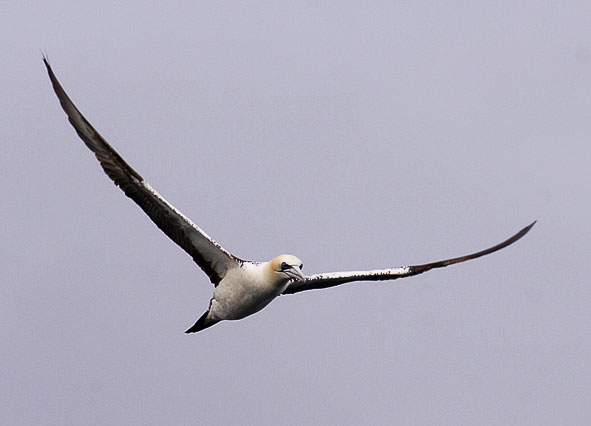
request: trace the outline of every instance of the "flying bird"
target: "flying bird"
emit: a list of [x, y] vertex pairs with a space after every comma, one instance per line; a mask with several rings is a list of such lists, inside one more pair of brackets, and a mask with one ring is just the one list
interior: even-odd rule
[[420, 265], [363, 271], [325, 273], [306, 276], [302, 274], [303, 262], [294, 255], [282, 254], [267, 262], [257, 262], [240, 259], [223, 248], [201, 229], [154, 190], [111, 146], [94, 128], [73, 103], [57, 79], [46, 57], [42, 57], [53, 88], [66, 115], [80, 138], [94, 154], [108, 177], [151, 218], [158, 228], [190, 255], [197, 264], [207, 275], [215, 288], [207, 310], [185, 333], [198, 332], [224, 320], [239, 320], [260, 311], [279, 295], [292, 294], [308, 290], [328, 288], [355, 281], [376, 281], [391, 280], [420, 274], [429, 270], [467, 261], [492, 253], [508, 246], [520, 239], [533, 227], [535, 221], [504, 241], [487, 249], [463, 256]]

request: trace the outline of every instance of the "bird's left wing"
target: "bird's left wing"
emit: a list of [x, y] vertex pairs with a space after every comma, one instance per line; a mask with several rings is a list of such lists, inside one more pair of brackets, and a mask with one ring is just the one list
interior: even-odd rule
[[156, 192], [110, 145], [93, 127], [80, 112], [70, 99], [58, 81], [45, 56], [43, 59], [55, 92], [70, 122], [80, 137], [86, 145], [95, 155], [105, 172], [113, 182], [123, 190], [126, 195], [137, 203], [142, 209], [163, 232], [190, 255], [202, 270], [207, 274], [214, 285], [218, 284], [228, 270], [239, 266], [243, 261], [231, 254], [218, 244], [202, 230]]
[[329, 273], [306, 276], [305, 281], [291, 283], [282, 294], [291, 294], [307, 290], [328, 288], [355, 281], [374, 281], [391, 280], [420, 274], [435, 268], [441, 268], [453, 264], [463, 262], [483, 256], [492, 253], [510, 245], [521, 238], [533, 227], [536, 222], [530, 224], [508, 239], [490, 248], [471, 254], [454, 258], [420, 265], [364, 271], [357, 271]]

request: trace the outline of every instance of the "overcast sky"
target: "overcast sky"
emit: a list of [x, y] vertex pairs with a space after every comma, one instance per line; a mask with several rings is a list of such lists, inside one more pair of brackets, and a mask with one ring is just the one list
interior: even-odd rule
[[[0, 118], [3, 141], [0, 157], [1, 189], [0, 425], [97, 425], [116, 424], [169, 425], [591, 425], [590, 141], [591, 129], [591, 2], [414, 2], [138, 2], [23, 1], [0, 4], [1, 69]], [[266, 260], [285, 252], [300, 256], [308, 273], [417, 264], [469, 253], [497, 243], [537, 218], [539, 223], [520, 242], [491, 256], [392, 283], [360, 283], [279, 298], [261, 312], [240, 322], [225, 322], [195, 335], [183, 334], [206, 309], [213, 289], [206, 275], [111, 183], [70, 126], [53, 93], [40, 57], [46, 51], [60, 81], [89, 120], [152, 186], [233, 254], [245, 259]]]

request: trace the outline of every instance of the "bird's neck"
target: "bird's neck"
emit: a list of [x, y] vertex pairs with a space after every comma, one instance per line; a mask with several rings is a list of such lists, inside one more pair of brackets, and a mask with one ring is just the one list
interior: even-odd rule
[[289, 280], [289, 278], [285, 276], [285, 277], [275, 271], [271, 262], [267, 262], [262, 264], [263, 268], [263, 281], [277, 288], [286, 286]]

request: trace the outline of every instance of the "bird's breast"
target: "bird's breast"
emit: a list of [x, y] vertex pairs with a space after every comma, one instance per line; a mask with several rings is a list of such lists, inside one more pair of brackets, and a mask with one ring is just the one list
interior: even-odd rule
[[217, 286], [214, 292], [214, 299], [212, 303], [213, 314], [220, 319], [229, 320], [240, 319], [257, 312], [266, 306], [284, 290], [284, 286], [270, 279], [263, 268], [262, 264], [245, 264], [241, 267], [230, 270]]

